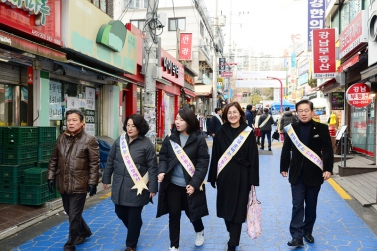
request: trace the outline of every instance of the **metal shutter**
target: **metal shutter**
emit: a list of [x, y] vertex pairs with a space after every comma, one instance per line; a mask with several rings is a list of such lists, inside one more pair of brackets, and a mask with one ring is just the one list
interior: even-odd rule
[[21, 67], [12, 65], [8, 63], [0, 63], [0, 83], [5, 84], [13, 84], [20, 85], [21, 83], [20, 84]]

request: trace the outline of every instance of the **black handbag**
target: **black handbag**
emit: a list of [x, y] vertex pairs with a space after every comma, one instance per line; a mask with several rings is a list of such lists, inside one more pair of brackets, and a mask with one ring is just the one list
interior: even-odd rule
[[279, 136], [280, 136], [277, 130], [275, 131], [274, 132], [272, 136], [272, 139], [275, 140], [279, 141]]

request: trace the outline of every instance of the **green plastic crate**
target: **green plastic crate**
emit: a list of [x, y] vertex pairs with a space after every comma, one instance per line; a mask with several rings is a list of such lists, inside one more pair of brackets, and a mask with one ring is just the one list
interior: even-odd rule
[[28, 185], [42, 185], [46, 183], [47, 183], [47, 169], [43, 168], [30, 168], [24, 170], [24, 177], [23, 184]]
[[0, 188], [0, 203], [3, 204], [18, 204], [19, 200], [19, 186], [17, 185], [1, 185]]
[[48, 201], [52, 200], [54, 197], [54, 193], [49, 193], [47, 182], [46, 184], [40, 185], [20, 185], [20, 198], [19, 203], [25, 205], [41, 205]]
[[18, 185], [22, 183], [24, 175], [24, 170], [33, 167], [32, 163], [28, 164], [20, 165], [0, 165], [0, 185]]
[[51, 157], [51, 154], [54, 148], [55, 144], [54, 142], [48, 142], [50, 143], [46, 143], [38, 145], [38, 161], [49, 161]]
[[38, 144], [38, 128], [36, 127], [32, 127], [17, 126], [13, 127], [4, 127], [3, 130], [3, 142], [4, 146], [8, 147], [19, 146], [34, 145]]
[[0, 147], [0, 164], [2, 164], [3, 158], [3, 150], [1, 146]]
[[55, 143], [57, 138], [56, 133], [56, 127], [38, 127], [38, 143], [40, 144], [48, 142], [52, 142]]
[[34, 166], [40, 168], [46, 168], [47, 170], [49, 163], [49, 161], [38, 161], [37, 163], [36, 161]]
[[3, 147], [3, 164], [12, 165], [17, 165], [24, 164], [33, 163], [37, 161], [38, 153], [38, 145], [33, 145], [31, 146], [7, 147]]

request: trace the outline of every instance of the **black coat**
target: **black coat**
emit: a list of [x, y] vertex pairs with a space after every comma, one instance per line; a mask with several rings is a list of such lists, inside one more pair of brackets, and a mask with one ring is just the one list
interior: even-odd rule
[[[258, 123], [260, 131], [272, 131], [272, 126], [274, 123], [272, 115], [268, 114], [265, 113], [263, 114], [259, 117], [259, 119]], [[270, 115], [270, 117], [268, 121], [262, 126], [264, 127], [261, 127], [261, 124], [267, 119], [268, 115]]]
[[[209, 159], [208, 147], [205, 139], [199, 132], [191, 133], [183, 149], [195, 167], [195, 172], [193, 178], [188, 174], [183, 167], [186, 183], [194, 187], [195, 191], [192, 195], [187, 197], [189, 208], [189, 220], [192, 222], [204, 216], [208, 215], [208, 210], [205, 191], [205, 187], [203, 184], [203, 191], [200, 191], [200, 186], [203, 182], [208, 171]], [[176, 156], [170, 142], [172, 140], [180, 145], [180, 141], [179, 132], [174, 129], [171, 135], [165, 137], [159, 155], [159, 164], [158, 173], [165, 173], [164, 180], [161, 182], [158, 197], [157, 218], [168, 213], [168, 208], [166, 196], [167, 196], [166, 190], [171, 180], [172, 172], [175, 166], [179, 161]]]
[[218, 162], [222, 155], [227, 149], [238, 135], [247, 127], [247, 123], [242, 123], [234, 132], [234, 137], [232, 133], [230, 123], [225, 123], [217, 133], [214, 138], [210, 170], [208, 176], [208, 182], [216, 182], [217, 186], [217, 216], [231, 222], [237, 223], [241, 223], [245, 222], [248, 198], [251, 185], [258, 186], [259, 184], [259, 160], [258, 151], [254, 134], [251, 132], [242, 146], [237, 153], [224, 168], [217, 177], [217, 170]]
[[[280, 172], [289, 172], [289, 183], [296, 184], [299, 178], [302, 169], [305, 184], [309, 186], [317, 186], [322, 184], [324, 180], [322, 176], [324, 171], [328, 171], [332, 173], [333, 169], [333, 160], [334, 162], [333, 150], [330, 136], [327, 125], [312, 121], [312, 125], [309, 136], [308, 147], [316, 153], [322, 159], [323, 165], [323, 171], [316, 165], [301, 154], [301, 153], [292, 142], [289, 136], [285, 138], [281, 154]], [[292, 124], [293, 129], [300, 140], [300, 122]], [[290, 155], [292, 150], [292, 156]]]
[[222, 124], [221, 123], [219, 119], [215, 116], [213, 116], [211, 120], [211, 134], [216, 134], [219, 129], [220, 129]]

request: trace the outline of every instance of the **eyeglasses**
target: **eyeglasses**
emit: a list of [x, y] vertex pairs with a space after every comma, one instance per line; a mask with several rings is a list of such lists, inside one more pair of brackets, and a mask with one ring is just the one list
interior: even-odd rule
[[304, 109], [306, 110], [298, 110], [298, 113], [303, 114], [304, 113], [308, 113], [312, 111], [308, 109]]
[[230, 116], [231, 115], [237, 115], [240, 113], [237, 111], [233, 111], [235, 112], [229, 112], [226, 114]]

